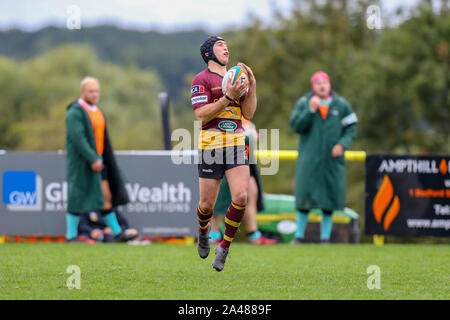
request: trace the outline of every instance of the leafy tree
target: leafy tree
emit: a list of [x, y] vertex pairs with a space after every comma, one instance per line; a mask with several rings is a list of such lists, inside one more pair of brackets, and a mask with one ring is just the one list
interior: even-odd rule
[[158, 72], [163, 82], [162, 88], [170, 93], [173, 98], [177, 99], [184, 88], [183, 78], [185, 74], [201, 68], [204, 63], [198, 59], [200, 43], [207, 37], [206, 31], [198, 30], [166, 33], [154, 31], [143, 32], [123, 29], [113, 26], [104, 25], [76, 30], [69, 30], [65, 28], [48, 27], [34, 32], [27, 32], [19, 30], [9, 30], [0, 32], [0, 53], [21, 60], [28, 59], [62, 45], [73, 44], [82, 44], [91, 46], [102, 60], [125, 66], [133, 65], [139, 68]]
[[101, 62], [90, 47], [70, 45], [55, 49], [35, 58], [18, 63], [4, 58], [0, 59], [0, 110], [5, 116], [0, 119], [0, 143], [3, 148], [25, 150], [47, 150], [64, 149], [64, 139], [65, 131], [64, 116], [67, 105], [79, 96], [80, 82], [83, 77], [90, 75], [99, 79], [102, 91], [99, 105], [103, 107], [106, 113], [112, 139], [117, 149], [149, 149], [162, 147], [160, 114], [157, 96], [161, 88], [161, 81], [154, 72], [141, 71], [134, 67], [120, 67], [109, 63]]

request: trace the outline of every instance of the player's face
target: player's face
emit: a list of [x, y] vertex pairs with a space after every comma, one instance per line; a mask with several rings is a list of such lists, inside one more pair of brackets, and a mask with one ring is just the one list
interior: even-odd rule
[[213, 49], [214, 53], [217, 58], [222, 64], [227, 65], [229, 60], [229, 54], [226, 42], [221, 40], [215, 43]]
[[91, 82], [86, 83], [81, 91], [81, 98], [91, 105], [95, 105], [99, 101], [100, 93], [100, 85], [96, 82], [93, 81]]
[[314, 93], [316, 93], [319, 97], [323, 98], [327, 98], [329, 95], [331, 91], [331, 85], [329, 81], [324, 79], [320, 79], [314, 83], [313, 88]]

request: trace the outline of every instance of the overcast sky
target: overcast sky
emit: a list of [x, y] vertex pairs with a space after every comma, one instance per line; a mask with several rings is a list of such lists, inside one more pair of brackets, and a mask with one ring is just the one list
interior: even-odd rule
[[[249, 12], [265, 20], [270, 20], [273, 6], [280, 9], [283, 13], [288, 14], [292, 4], [292, 0], [146, 0], [0, 0], [0, 28], [5, 29], [16, 27], [28, 30], [35, 30], [48, 25], [65, 26], [70, 13], [68, 10], [71, 5], [76, 5], [81, 10], [81, 25], [88, 26], [95, 24], [109, 22], [128, 28], [137, 28], [146, 30], [155, 29], [167, 31], [189, 29], [200, 27], [210, 30], [218, 31], [228, 27], [245, 25]], [[399, 6], [411, 7], [419, 0], [384, 0], [382, 9], [388, 12]]]

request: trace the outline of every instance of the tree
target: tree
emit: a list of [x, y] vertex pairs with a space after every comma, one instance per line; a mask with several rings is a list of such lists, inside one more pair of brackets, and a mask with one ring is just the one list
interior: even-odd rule
[[65, 149], [65, 127], [64, 120], [65, 110], [69, 103], [79, 96], [80, 82], [83, 77], [90, 75], [99, 79], [102, 92], [99, 104], [105, 110], [112, 140], [116, 149], [149, 149], [162, 147], [161, 129], [157, 96], [161, 88], [161, 81], [153, 71], [141, 71], [134, 67], [121, 67], [108, 63], [101, 62], [90, 47], [73, 45], [58, 48], [38, 57], [19, 63], [3, 58], [0, 61], [0, 109], [5, 116], [0, 119], [0, 143], [4, 149], [33, 150], [46, 150]]

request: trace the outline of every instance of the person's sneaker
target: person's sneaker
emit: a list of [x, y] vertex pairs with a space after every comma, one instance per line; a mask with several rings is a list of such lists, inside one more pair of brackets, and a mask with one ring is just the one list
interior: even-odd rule
[[212, 264], [213, 268], [217, 271], [219, 272], [223, 270], [226, 259], [229, 252], [229, 249], [226, 249], [224, 248], [220, 245], [218, 245], [215, 249], [216, 256]]
[[85, 236], [77, 236], [77, 237], [70, 239], [66, 240], [66, 243], [72, 244], [75, 243], [80, 243], [95, 244], [96, 242], [96, 241]]
[[134, 235], [128, 235], [126, 232], [122, 231], [122, 232], [115, 236], [113, 242], [127, 242], [136, 238], [136, 236]]
[[220, 243], [222, 243], [221, 242], [223, 238], [222, 233], [219, 231], [210, 231], [209, 236], [210, 234], [210, 240], [209, 238], [210, 244], [212, 244], [216, 245]]
[[302, 243], [303, 243], [303, 239], [296, 237], [289, 243], [292, 245], [298, 245]]
[[197, 247], [198, 252], [199, 256], [203, 259], [205, 259], [208, 257], [210, 250], [210, 245], [209, 228], [208, 231], [205, 235], [203, 235], [200, 233], [199, 232]]
[[249, 243], [253, 245], [272, 245], [277, 243], [278, 242], [274, 239], [265, 238], [264, 236], [260, 236], [260, 237], [254, 240], [249, 240]]

